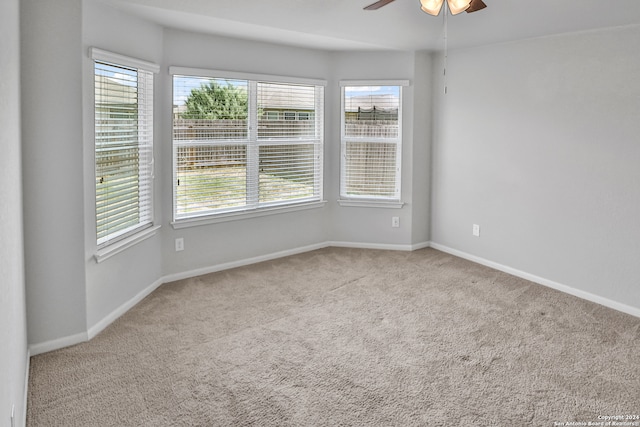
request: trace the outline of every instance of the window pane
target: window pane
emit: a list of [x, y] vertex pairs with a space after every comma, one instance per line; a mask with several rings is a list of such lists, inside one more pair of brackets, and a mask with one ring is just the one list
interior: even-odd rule
[[176, 148], [176, 217], [183, 217], [218, 209], [235, 208], [246, 205], [247, 193], [246, 177], [247, 159], [247, 151], [245, 145], [183, 145]]
[[[237, 211], [247, 211], [277, 205], [318, 200], [322, 198], [322, 112], [323, 88], [315, 85], [271, 83], [257, 81], [180, 76], [176, 75], [174, 81], [174, 209], [174, 220]], [[207, 102], [211, 104], [205, 108], [200, 107]]]
[[401, 86], [344, 86], [342, 112], [343, 117], [342, 138], [341, 197], [393, 199], [400, 199], [400, 149], [401, 145], [400, 134], [401, 123], [400, 112]]
[[152, 154], [152, 132], [148, 130], [152, 121], [152, 90], [153, 82], [151, 73], [96, 61], [94, 67], [95, 97], [95, 160], [96, 182], [96, 224], [98, 245], [101, 245], [139, 227], [151, 222], [151, 179], [148, 169]]
[[344, 87], [344, 119], [345, 123], [344, 136], [349, 137], [382, 138], [394, 138], [398, 137], [399, 87], [395, 86], [377, 87], [356, 87]]
[[295, 145], [275, 145], [261, 146], [259, 150], [259, 192], [260, 202], [271, 202], [306, 198], [313, 197], [316, 186], [316, 159], [315, 148], [313, 144], [297, 144]]
[[[310, 86], [268, 83], [258, 83], [257, 90], [258, 114], [258, 139], [293, 138], [316, 138], [315, 119], [315, 87]], [[300, 120], [300, 113], [304, 116], [305, 120]]]
[[174, 76], [173, 116], [174, 124], [174, 140], [246, 140], [248, 133], [248, 81], [178, 76]]
[[364, 196], [389, 198], [396, 196], [396, 162], [397, 144], [391, 143], [347, 142], [346, 147], [344, 186], [344, 192], [349, 196]]

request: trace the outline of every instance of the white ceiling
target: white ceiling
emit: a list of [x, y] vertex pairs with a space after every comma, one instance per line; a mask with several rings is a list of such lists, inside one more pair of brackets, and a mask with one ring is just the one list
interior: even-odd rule
[[[421, 12], [419, 0], [398, 0], [376, 11], [364, 11], [363, 8], [376, 0], [102, 0], [110, 5], [168, 27], [212, 34], [328, 50], [437, 50], [443, 47], [443, 16], [433, 17]], [[448, 42], [450, 48], [466, 47], [562, 33], [581, 31], [607, 27], [640, 24], [640, 0], [484, 0], [488, 8], [471, 14], [463, 13], [449, 18]]]

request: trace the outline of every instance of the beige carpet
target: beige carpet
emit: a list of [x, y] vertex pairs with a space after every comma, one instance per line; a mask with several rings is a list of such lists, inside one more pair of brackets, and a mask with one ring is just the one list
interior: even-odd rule
[[431, 249], [403, 252], [330, 248], [164, 285], [90, 342], [32, 358], [28, 406], [28, 426], [552, 426], [571, 421], [598, 422], [598, 417], [640, 414], [640, 319], [629, 316]]

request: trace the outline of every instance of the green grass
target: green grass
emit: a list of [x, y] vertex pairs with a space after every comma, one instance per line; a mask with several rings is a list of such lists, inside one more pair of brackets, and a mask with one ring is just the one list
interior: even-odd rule
[[[190, 169], [178, 173], [179, 184], [176, 195], [177, 209], [178, 215], [183, 214], [229, 208], [241, 207], [247, 205], [246, 172], [245, 167], [216, 167], [214, 168]], [[309, 178], [305, 184], [298, 179], [289, 179], [266, 173], [261, 173], [259, 179], [259, 202], [264, 203], [300, 199], [313, 196], [314, 185]]]

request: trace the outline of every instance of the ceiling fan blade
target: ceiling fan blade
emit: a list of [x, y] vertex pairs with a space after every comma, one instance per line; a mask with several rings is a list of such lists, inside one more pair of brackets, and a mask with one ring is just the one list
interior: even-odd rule
[[364, 8], [364, 10], [375, 10], [380, 8], [396, 0], [380, 0]]
[[485, 8], [488, 6], [481, 0], [472, 0], [469, 6], [466, 10], [467, 13], [471, 13]]

